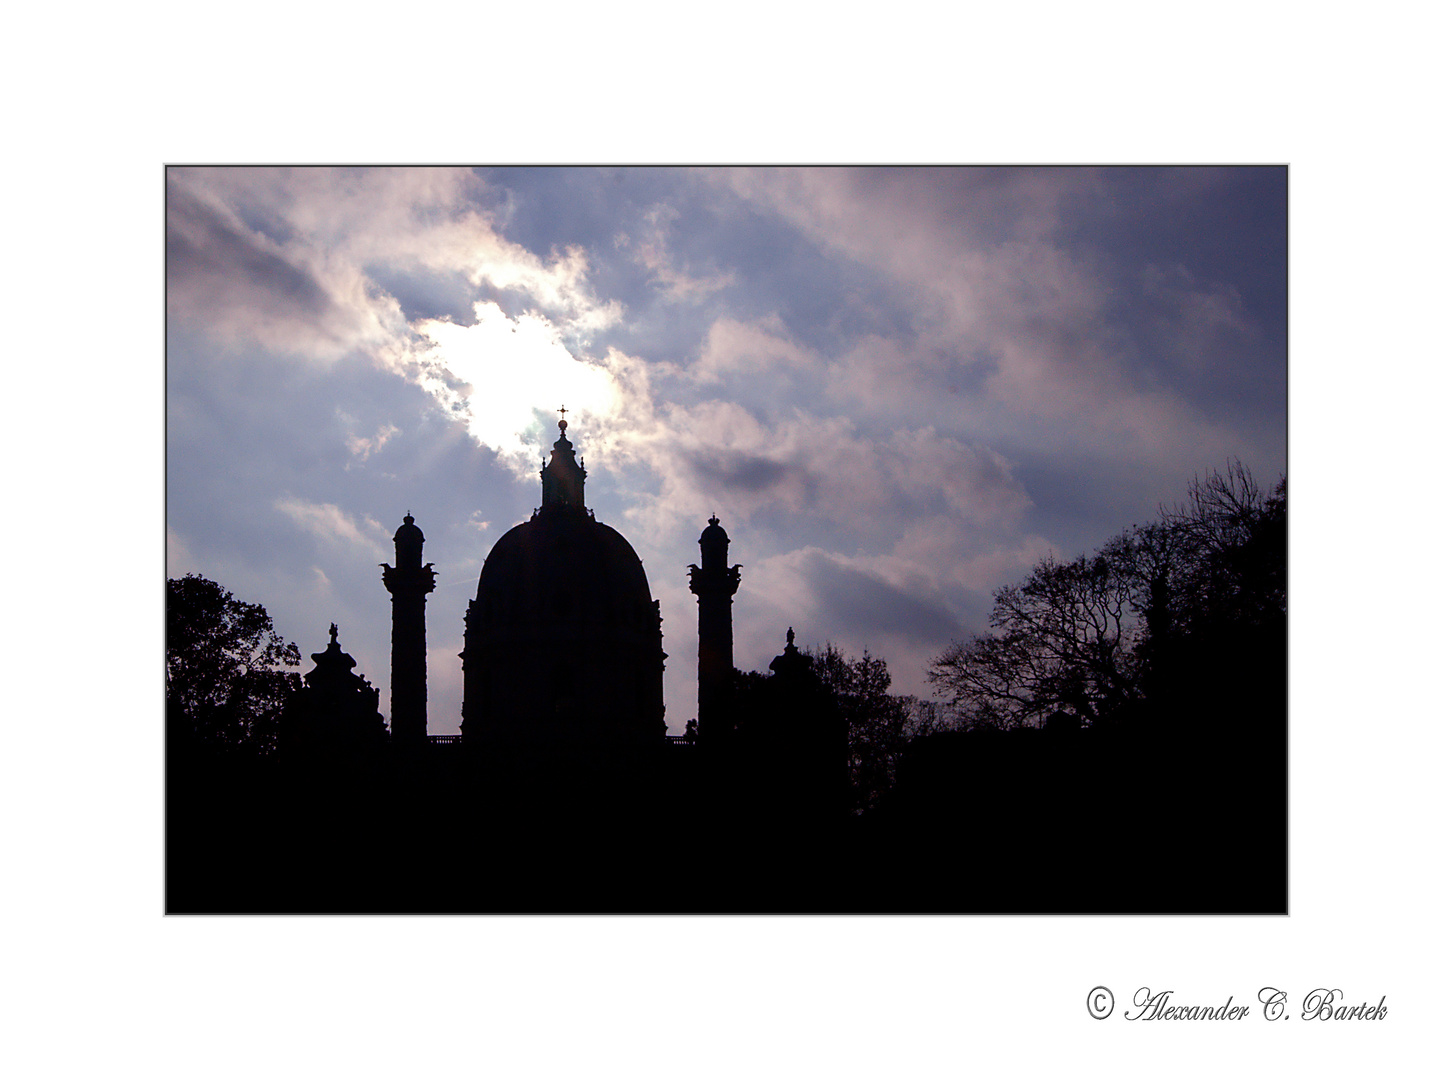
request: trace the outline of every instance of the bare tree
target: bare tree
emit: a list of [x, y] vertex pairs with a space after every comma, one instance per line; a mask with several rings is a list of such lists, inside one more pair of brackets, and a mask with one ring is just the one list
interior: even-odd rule
[[1002, 588], [995, 595], [989, 632], [952, 645], [932, 661], [929, 674], [962, 726], [1000, 728], [1040, 726], [1055, 712], [1067, 712], [1090, 726], [1148, 696], [1155, 697], [1168, 678], [1182, 679], [1195, 667], [1198, 652], [1214, 645], [1218, 656], [1229, 655], [1225, 643], [1250, 627], [1274, 633], [1285, 618], [1286, 480], [1265, 497], [1240, 461], [1189, 484], [1187, 502], [1163, 511], [1160, 521], [1129, 529], [1093, 554], [1069, 561], [1043, 560], [1022, 583]]
[[1044, 559], [1023, 583], [998, 590], [990, 622], [993, 632], [955, 643], [932, 662], [929, 673], [965, 726], [1003, 728], [1041, 725], [1054, 711], [1067, 711], [1089, 723], [1122, 704], [1135, 690], [1134, 646], [1138, 627], [1135, 580], [1126, 574], [1126, 562], [1111, 553], [1066, 562]]
[[1216, 471], [1189, 484], [1187, 502], [1161, 511], [1165, 526], [1175, 538], [1179, 573], [1174, 576], [1174, 606], [1189, 620], [1210, 619], [1260, 623], [1286, 614], [1286, 482], [1284, 477], [1266, 496], [1240, 461], [1232, 461], [1224, 474]]

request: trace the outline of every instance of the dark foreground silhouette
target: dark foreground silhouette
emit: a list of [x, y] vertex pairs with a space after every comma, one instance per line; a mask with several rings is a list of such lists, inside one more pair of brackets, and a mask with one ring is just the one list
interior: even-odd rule
[[[441, 741], [425, 735], [423, 597], [433, 583], [411, 516], [397, 534], [398, 567], [384, 567], [394, 605], [394, 732], [385, 729], [378, 694], [339, 643], [337, 626], [303, 677], [276, 669], [298, 663], [298, 650], [275, 635], [264, 611], [199, 578], [168, 583], [167, 907], [171, 912], [954, 913], [1273, 913], [1287, 911], [1287, 803], [1285, 487], [1264, 498], [1240, 465], [1190, 486], [1189, 505], [1069, 563], [1044, 560], [1024, 582], [996, 593], [992, 633], [955, 643], [935, 660], [932, 676], [951, 697], [960, 731], [908, 726], [907, 699], [892, 698], [884, 663], [787, 646], [765, 674], [736, 672], [731, 663], [730, 604], [742, 568], [728, 565], [726, 535], [713, 516], [689, 580], [700, 605], [699, 721], [682, 740], [660, 737], [660, 615], [628, 544], [589, 515], [563, 421], [556, 456], [542, 470], [544, 507], [489, 556], [468, 620], [463, 736]], [[572, 605], [588, 607], [597, 633], [588, 643], [573, 637]], [[577, 562], [600, 570], [557, 597], [549, 592]]]
[[476, 753], [464, 745], [434, 746], [411, 756], [379, 752], [331, 762], [324, 768], [174, 749], [168, 764], [167, 908], [171, 912], [822, 913], [1284, 912], [1287, 907], [1285, 741], [1279, 706], [1226, 719], [1219, 728], [1180, 726], [1175, 736], [1153, 717], [1095, 730], [946, 733], [919, 738], [901, 763], [899, 781], [879, 806], [859, 817], [781, 758], [765, 769], [749, 755], [674, 744], [649, 752], [563, 756], [557, 752]]

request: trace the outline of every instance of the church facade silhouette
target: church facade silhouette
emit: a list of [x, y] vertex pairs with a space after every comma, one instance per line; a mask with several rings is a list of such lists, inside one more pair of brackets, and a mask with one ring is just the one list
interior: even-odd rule
[[[468, 603], [461, 657], [464, 679], [459, 735], [428, 735], [426, 600], [436, 585], [433, 564], [423, 563], [424, 533], [409, 513], [394, 535], [395, 563], [382, 565], [382, 578], [392, 602], [390, 747], [401, 750], [460, 745], [497, 755], [544, 750], [582, 754], [685, 745], [720, 748], [737, 725], [733, 712], [732, 605], [743, 567], [728, 565], [729, 536], [714, 514], [700, 536], [701, 564], [688, 567], [688, 586], [698, 599], [698, 716], [682, 736], [667, 736], [663, 690], [665, 664], [660, 603], [653, 598], [645, 567], [627, 539], [597, 518], [585, 503], [586, 468], [566, 434], [568, 423], [560, 419], [559, 437], [541, 466], [541, 503], [528, 520], [506, 531], [484, 559], [475, 598]], [[310, 723], [310, 730], [340, 731], [354, 724], [375, 728], [375, 710], [352, 711], [366, 720], [337, 717]], [[313, 655], [322, 674], [305, 679], [337, 683], [337, 626], [328, 653]], [[297, 717], [328, 709], [328, 701], [314, 694], [309, 706], [291, 710]], [[790, 632], [782, 663], [797, 655]]]
[[791, 639], [768, 675], [744, 675], [733, 668], [732, 605], [743, 568], [728, 563], [729, 536], [714, 515], [700, 536], [701, 563], [689, 566], [686, 582], [698, 599], [698, 716], [682, 735], [668, 735], [665, 719], [662, 616], [641, 561], [629, 542], [586, 507], [585, 471], [561, 419], [559, 437], [541, 469], [541, 504], [528, 519], [505, 532], [487, 554], [465, 616], [460, 733], [428, 734], [425, 606], [436, 582], [421, 526], [408, 513], [394, 535], [395, 560], [381, 569], [392, 607], [392, 725], [379, 713], [379, 694], [343, 650], [336, 627], [280, 719], [276, 755], [221, 781], [211, 764], [174, 770], [170, 876], [177, 910], [487, 912], [828, 910], [840, 887], [842, 827], [848, 813], [846, 732], [827, 692]]
[[850, 810], [849, 709], [818, 676], [788, 627], [786, 646], [764, 675], [734, 668], [731, 610], [743, 570], [729, 561], [730, 538], [714, 514], [699, 537], [701, 563], [689, 566], [686, 583], [698, 601], [698, 717], [683, 736], [666, 734], [661, 612], [634, 548], [585, 506], [585, 472], [561, 420], [559, 438], [541, 469], [541, 506], [492, 545], [465, 615], [460, 734], [430, 735], [427, 728], [425, 604], [435, 584], [422, 530], [409, 513], [394, 535], [395, 562], [381, 567], [392, 607], [392, 726], [379, 713], [379, 695], [342, 648], [337, 625], [279, 719], [276, 756], [211, 759], [180, 741], [168, 764], [168, 910], [219, 912], [651, 912], [1284, 911], [1286, 855], [1284, 827], [1186, 838], [1174, 814], [1117, 834], [1066, 827], [1085, 805], [1107, 806], [1108, 819], [1138, 820], [1145, 805], [1170, 805], [1190, 791], [1205, 806], [1224, 796], [1228, 779], [1272, 799], [1285, 792], [1284, 712], [1264, 707], [1264, 738], [1208, 747], [1193, 726], [1153, 731], [1131, 722], [1090, 731], [941, 732], [915, 738], [901, 754], [888, 796], [860, 815]]

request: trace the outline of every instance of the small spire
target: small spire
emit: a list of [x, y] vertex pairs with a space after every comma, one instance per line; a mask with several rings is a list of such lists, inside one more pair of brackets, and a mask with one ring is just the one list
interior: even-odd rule
[[559, 422], [560, 437], [553, 447], [548, 463], [542, 461], [542, 510], [564, 506], [584, 511], [583, 488], [586, 473], [582, 461], [577, 461], [574, 448], [566, 435], [567, 421], [563, 418], [566, 410], [562, 404], [560, 411], [562, 418]]

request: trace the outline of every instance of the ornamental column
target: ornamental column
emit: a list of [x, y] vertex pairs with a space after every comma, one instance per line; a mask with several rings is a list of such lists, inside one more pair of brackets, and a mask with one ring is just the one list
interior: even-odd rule
[[731, 611], [732, 597], [739, 587], [741, 566], [727, 567], [729, 538], [714, 514], [699, 540], [703, 564], [689, 566], [690, 589], [698, 598], [698, 737], [703, 745], [719, 744], [730, 724], [730, 693], [733, 670], [733, 653]]
[[427, 701], [425, 611], [426, 595], [435, 588], [435, 572], [430, 564], [422, 564], [422, 549], [426, 538], [407, 513], [394, 537], [397, 566], [383, 565], [383, 582], [392, 596], [391, 724], [393, 745], [424, 745], [427, 741]]

